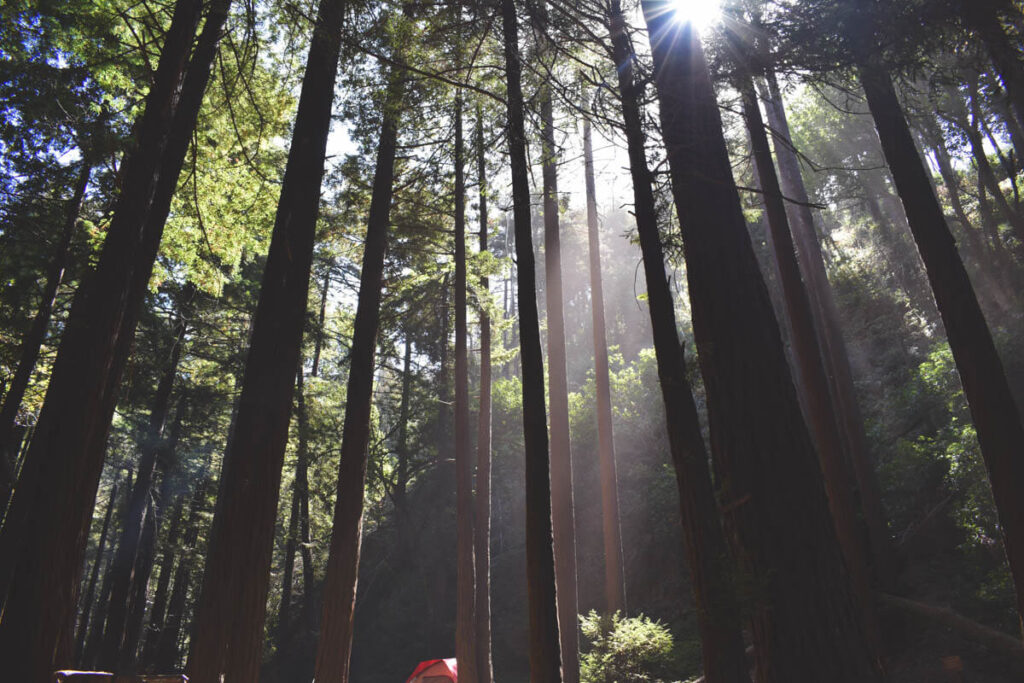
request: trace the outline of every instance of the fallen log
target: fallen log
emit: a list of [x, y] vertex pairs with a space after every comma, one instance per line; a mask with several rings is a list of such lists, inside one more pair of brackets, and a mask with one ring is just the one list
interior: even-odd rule
[[975, 621], [956, 612], [949, 607], [933, 605], [879, 592], [876, 596], [883, 605], [895, 607], [909, 613], [926, 618], [950, 628], [963, 637], [1024, 664], [1024, 642], [1008, 634]]

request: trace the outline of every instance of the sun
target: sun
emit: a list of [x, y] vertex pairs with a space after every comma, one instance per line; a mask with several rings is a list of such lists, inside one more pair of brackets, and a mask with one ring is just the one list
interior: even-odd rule
[[700, 31], [710, 26], [718, 21], [721, 15], [721, 8], [718, 0], [670, 0], [670, 5], [674, 14], [675, 21], [682, 23], [691, 23]]

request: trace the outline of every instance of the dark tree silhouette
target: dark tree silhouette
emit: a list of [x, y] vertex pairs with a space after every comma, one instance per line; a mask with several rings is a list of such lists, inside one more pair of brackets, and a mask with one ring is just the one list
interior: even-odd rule
[[47, 681], [53, 670], [72, 663], [73, 619], [88, 528], [103, 463], [108, 432], [121, 379], [173, 195], [199, 111], [230, 0], [211, 0], [199, 39], [192, 45], [203, 4], [194, 0], [180, 0], [176, 4], [133, 149], [122, 168], [125, 180], [96, 269], [80, 288], [71, 307], [51, 375], [48, 391], [0, 537], [0, 599], [5, 600], [0, 630], [0, 651], [20, 653], [7, 673], [18, 681]]
[[739, 610], [732, 583], [733, 571], [722, 529], [697, 410], [688, 381], [684, 353], [678, 336], [673, 300], [664, 268], [664, 255], [660, 238], [651, 175], [647, 164], [639, 88], [633, 74], [633, 55], [625, 29], [625, 21], [619, 0], [612, 0], [609, 17], [613, 56], [616, 65], [633, 187], [635, 213], [643, 259], [658, 372], [665, 412], [671, 454], [676, 476], [681, 516], [701, 639], [704, 676], [709, 683], [745, 683], [749, 680], [740, 625]]
[[536, 281], [532, 239], [529, 181], [527, 168], [521, 57], [519, 50], [515, 0], [502, 0], [501, 7], [507, 90], [507, 133], [512, 176], [519, 318], [520, 351], [523, 383], [522, 393], [526, 468], [526, 539], [530, 662], [531, 680], [535, 683], [556, 683], [562, 681], [559, 648], [559, 625], [555, 591], [555, 573], [551, 525], [551, 491], [549, 475], [549, 459], [539, 321], [536, 299]]
[[343, 2], [323, 0], [319, 7], [304, 74], [296, 119], [250, 342], [229, 451], [225, 455], [202, 589], [196, 608], [188, 673], [197, 683], [213, 683], [224, 673], [229, 680], [257, 680], [262, 657], [263, 630], [278, 494], [305, 317], [321, 185], [340, 49]]
[[759, 681], [825, 680], [859, 682], [877, 679], [830, 515], [817, 458], [799, 406], [776, 321], [747, 230], [726, 147], [719, 110], [700, 40], [692, 23], [675, 20], [670, 3], [660, 0], [643, 0], [643, 11], [651, 39], [662, 132], [667, 152], [674, 201], [682, 233], [695, 339], [707, 395], [712, 448], [724, 515], [743, 569], [760, 585], [749, 615]]

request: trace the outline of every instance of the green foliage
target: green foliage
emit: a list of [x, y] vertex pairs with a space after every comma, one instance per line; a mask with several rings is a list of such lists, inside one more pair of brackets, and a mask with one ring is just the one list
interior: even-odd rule
[[580, 679], [584, 683], [639, 683], [671, 680], [671, 673], [676, 656], [673, 637], [666, 626], [641, 614], [636, 617], [624, 617], [619, 613], [612, 615], [601, 615], [592, 611], [580, 618], [581, 631], [589, 643], [589, 648], [581, 657]]

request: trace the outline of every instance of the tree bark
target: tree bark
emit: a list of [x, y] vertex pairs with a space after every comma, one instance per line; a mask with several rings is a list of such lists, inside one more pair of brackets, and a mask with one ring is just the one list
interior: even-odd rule
[[[1018, 495], [1024, 484], [1024, 459], [1020, 450], [1024, 439], [1024, 428], [999, 356], [937, 199], [929, 183], [928, 175], [918, 154], [890, 77], [874, 56], [858, 54], [860, 77], [884, 152], [930, 281], [971, 412], [990, 480], [1017, 595], [1018, 615], [1024, 614], [1024, 500]], [[862, 30], [866, 36], [873, 36], [868, 7], [862, 5]]]
[[712, 448], [726, 520], [744, 570], [758, 587], [749, 607], [759, 681], [867, 681], [878, 680], [830, 517], [819, 465], [800, 409], [768, 294], [751, 244], [726, 148], [718, 106], [699, 38], [692, 23], [675, 21], [664, 0], [644, 0], [642, 5], [651, 40], [663, 136], [666, 146], [674, 199], [683, 238], [695, 338], [707, 393]]
[[[605, 606], [608, 613], [626, 613], [625, 589], [620, 529], [609, 370], [601, 264], [600, 240], [592, 146], [592, 133], [589, 117], [589, 100], [585, 95], [583, 126], [585, 181], [587, 212], [589, 265], [595, 370], [595, 386], [602, 510], [602, 527], [605, 558], [604, 572], [605, 584]], [[616, 54], [616, 62], [623, 58], [631, 69], [632, 56], [627, 50], [625, 55]]]
[[539, 321], [536, 299], [536, 280], [532, 238], [530, 196], [526, 152], [523, 97], [521, 84], [522, 66], [518, 42], [518, 25], [514, 0], [501, 0], [501, 8], [507, 87], [507, 132], [512, 180], [517, 278], [524, 434], [526, 466], [526, 575], [528, 590], [530, 672], [532, 683], [556, 683], [562, 680], [559, 647], [559, 624], [555, 585], [555, 571], [552, 541], [551, 490], [549, 475], [549, 459]]
[[353, 330], [337, 492], [324, 591], [320, 635], [317, 650], [315, 680], [348, 682], [353, 624], [361, 542], [365, 481], [368, 452], [376, 344], [379, 322], [381, 291], [393, 192], [397, 131], [405, 93], [404, 73], [393, 69], [389, 77], [368, 218], [358, 300]]
[[343, 0], [320, 0], [300, 94], [298, 109], [252, 332], [230, 452], [225, 458], [200, 599], [197, 603], [188, 672], [195, 683], [215, 683], [223, 673], [228, 680], [256, 681], [262, 659], [263, 631], [278, 495], [306, 311], [322, 179], [340, 49], [342, 23], [345, 7]]
[[455, 99], [454, 125], [455, 129], [454, 156], [455, 195], [454, 200], [455, 248], [455, 426], [456, 514], [457, 537], [456, 560], [457, 575], [455, 648], [459, 677], [470, 683], [478, 682], [477, 663], [475, 605], [475, 575], [472, 464], [470, 444], [467, 332], [467, 285], [463, 124], [463, 102], [460, 92]]
[[18, 363], [3, 398], [3, 406], [0, 410], [0, 504], [5, 507], [14, 484], [15, 464], [10, 456], [18, 454], [13, 442], [18, 413], [44, 342], [60, 285], [70, 257], [70, 249], [92, 169], [91, 161], [82, 160], [72, 197], [68, 202], [60, 235], [47, 271], [47, 278], [41, 294], [39, 306], [30, 327], [22, 341]]
[[88, 585], [83, 602], [76, 639], [75, 656], [77, 662], [81, 658], [84, 648], [86, 635], [88, 632], [99, 572], [103, 558], [119, 482], [115, 481], [109, 495], [107, 508], [102, 525], [95, 558], [90, 574]]
[[[477, 438], [477, 460], [475, 506], [475, 529], [476, 595], [475, 599], [476, 621], [477, 673], [479, 683], [493, 683], [493, 670], [491, 646], [490, 569], [491, 483], [491, 408], [492, 402], [491, 331], [489, 311], [490, 299], [490, 282], [485, 274], [480, 280], [479, 301], [480, 331], [480, 390]], [[488, 251], [488, 193], [482, 107], [478, 104], [476, 110], [476, 149], [479, 196], [479, 249], [481, 253]]]
[[684, 353], [678, 335], [673, 301], [664, 267], [664, 256], [658, 225], [652, 179], [647, 163], [640, 94], [633, 72], [634, 56], [625, 31], [625, 20], [619, 0], [612, 0], [609, 25], [621, 99], [632, 181], [635, 213], [643, 259], [653, 337], [672, 459], [676, 475], [681, 517], [702, 646], [702, 659], [705, 676], [710, 683], [747, 683], [749, 678], [744, 657], [739, 611], [732, 580], [735, 571], [728, 553], [717, 506], [697, 410], [687, 377]]
[[190, 63], [188, 57], [202, 5], [196, 0], [178, 0], [140, 126], [137, 145], [123, 166], [125, 182], [97, 267], [77, 293], [67, 321], [36, 430], [0, 538], [0, 599], [6, 600], [0, 625], [0, 651], [20, 653], [7, 672], [14, 680], [48, 682], [53, 670], [70, 665], [73, 655], [73, 617], [87, 532], [105, 453], [106, 440], [122, 374], [170, 204], [210, 74], [210, 69], [230, 0], [213, 0]]

